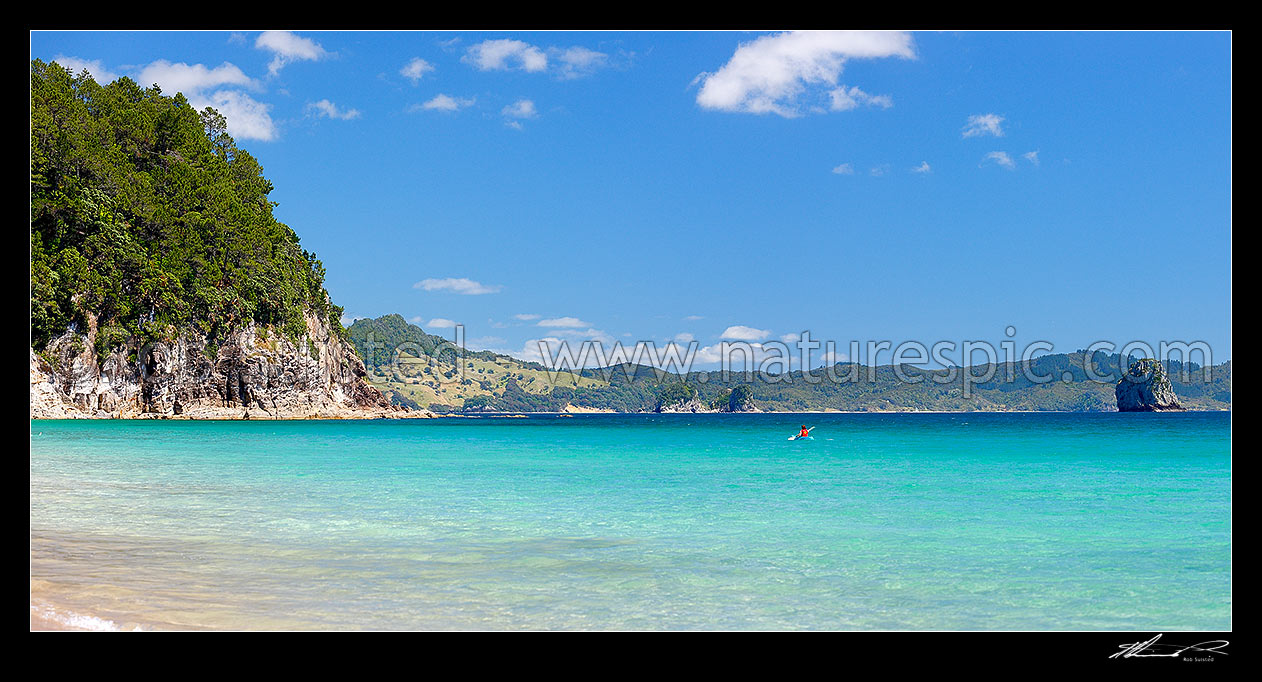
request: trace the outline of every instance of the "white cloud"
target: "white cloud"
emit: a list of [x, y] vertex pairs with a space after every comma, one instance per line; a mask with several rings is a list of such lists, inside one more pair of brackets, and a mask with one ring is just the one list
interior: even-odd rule
[[966, 138], [989, 135], [1001, 138], [1004, 134], [1001, 125], [1005, 118], [989, 112], [989, 114], [973, 115], [969, 117], [962, 131], [962, 137]]
[[479, 282], [466, 278], [427, 278], [414, 284], [413, 288], [429, 291], [447, 291], [464, 295], [476, 295], [496, 293], [503, 288], [498, 285], [485, 285]]
[[831, 169], [833, 174], [846, 175], [854, 175], [854, 170], [852, 164], [848, 163], [843, 163]]
[[475, 103], [475, 99], [458, 98], [445, 94], [440, 93], [433, 98], [413, 108], [421, 110], [452, 112], [471, 106]]
[[90, 75], [99, 85], [109, 84], [121, 76], [107, 69], [100, 60], [88, 60], [59, 54], [52, 60], [68, 70], [74, 77], [86, 69]]
[[1036, 150], [1034, 151], [1028, 152], [1022, 155], [1022, 158], [1028, 161], [1034, 165], [1039, 167], [1040, 162], [1038, 154], [1040, 153]]
[[158, 84], [166, 94], [183, 93], [192, 107], [198, 111], [211, 106], [226, 118], [228, 131], [235, 139], [274, 140], [279, 132], [270, 115], [271, 105], [260, 102], [240, 90], [223, 89], [207, 94], [207, 90], [225, 86], [234, 87], [257, 88], [258, 84], [235, 65], [227, 62], [213, 68], [200, 64], [174, 63], [164, 60], [157, 60], [142, 68], [135, 77], [139, 84]]
[[519, 69], [531, 72], [544, 71], [547, 67], [547, 55], [537, 47], [518, 40], [501, 39], [484, 41], [468, 48], [462, 60], [481, 70], [500, 70]]
[[523, 361], [542, 363], [546, 366], [548, 363], [541, 351], [540, 342], [546, 343], [550, 353], [555, 353], [564, 341], [560, 338], [554, 337], [544, 337], [536, 339], [529, 339], [524, 342], [521, 349], [490, 349], [495, 352], [507, 355]]
[[555, 48], [551, 50], [560, 64], [559, 69], [559, 76], [564, 79], [574, 79], [589, 75], [599, 68], [607, 63], [607, 55], [581, 46], [575, 46], [565, 49]]
[[257, 83], [244, 74], [240, 68], [228, 62], [211, 69], [202, 64], [172, 63], [166, 60], [157, 60], [142, 68], [136, 76], [137, 82], [144, 87], [157, 83], [168, 96], [180, 92], [190, 99], [203, 91], [223, 86], [238, 86], [257, 89]]
[[744, 341], [760, 341], [770, 336], [771, 332], [768, 330], [764, 330], [741, 325], [727, 327], [721, 335], [721, 339]]
[[[201, 64], [174, 63], [161, 59], [141, 67], [129, 69], [134, 80], [144, 88], [156, 83], [167, 95], [182, 93], [194, 109], [199, 111], [209, 106], [214, 108], [227, 119], [227, 131], [235, 138], [268, 141], [275, 139], [278, 134], [277, 128], [270, 116], [271, 105], [257, 101], [244, 92], [236, 89], [220, 89], [214, 92], [207, 92], [219, 88], [238, 88], [259, 89], [259, 84], [236, 66], [226, 61], [213, 69]], [[58, 62], [88, 69], [95, 79], [115, 79], [119, 76], [106, 69], [100, 61], [58, 57]]]
[[[633, 361], [642, 365], [668, 368], [678, 371], [683, 363], [695, 367], [716, 366], [726, 358], [736, 372], [747, 368], [754, 372], [767, 361], [771, 363], [766, 369], [784, 371], [799, 364], [800, 354], [790, 341], [787, 348], [778, 342], [765, 344], [757, 342], [725, 341], [706, 346], [698, 346], [691, 334], [681, 333], [663, 343], [643, 342], [623, 346], [605, 332], [595, 329], [580, 330], [558, 330], [557, 335], [528, 339], [520, 350], [492, 349], [518, 358], [551, 366], [555, 358], [566, 358], [560, 364], [579, 364], [585, 367], [610, 366]], [[819, 351], [812, 351], [812, 363], [845, 360], [845, 354], [827, 355]], [[584, 346], [584, 341], [592, 341], [601, 344]], [[787, 335], [794, 341], [797, 335]], [[546, 345], [546, 349], [539, 348], [541, 343]]]
[[490, 350], [494, 348], [499, 347], [506, 343], [506, 339], [494, 336], [482, 336], [466, 340], [466, 346], [472, 350]]
[[503, 116], [507, 119], [505, 124], [509, 127], [518, 130], [523, 130], [523, 126], [520, 120], [535, 118], [537, 115], [537, 110], [533, 101], [522, 98], [510, 105], [504, 107], [501, 112]]
[[988, 161], [992, 161], [1001, 166], [1010, 170], [1015, 169], [1015, 163], [1011, 157], [1006, 152], [1000, 151], [992, 151], [984, 157], [983, 162]]
[[505, 116], [510, 118], [523, 119], [533, 118], [537, 116], [537, 110], [533, 101], [525, 98], [518, 100], [512, 104], [504, 107], [501, 113]]
[[686, 321], [695, 321], [705, 319], [704, 316], [696, 315], [690, 315], [683, 318]]
[[[583, 331], [565, 330], [558, 332], [559, 336], [549, 336], [526, 340], [520, 350], [494, 350], [522, 360], [541, 363], [552, 367], [554, 358], [567, 358], [588, 368], [603, 366], [606, 359], [599, 351], [603, 348], [604, 354], [614, 353], [613, 349], [615, 341], [612, 336], [600, 330], [590, 329]], [[591, 346], [584, 350], [583, 341], [599, 341], [601, 349]]]
[[427, 322], [422, 316], [415, 316], [407, 319], [411, 323], [425, 328], [436, 329], [455, 328], [459, 324], [452, 320], [444, 318], [433, 318]]
[[551, 328], [573, 328], [590, 327], [591, 323], [583, 321], [574, 317], [559, 317], [540, 320], [536, 326]]
[[213, 107], [226, 118], [228, 131], [235, 139], [250, 139], [268, 141], [275, 139], [278, 133], [276, 126], [270, 116], [271, 105], [255, 100], [243, 92], [232, 90], [220, 90], [204, 98], [189, 96], [190, 103], [196, 109], [200, 110], [207, 106]]
[[890, 164], [881, 164], [870, 169], [869, 174], [874, 177], [879, 177], [885, 175], [889, 172], [890, 168]]
[[848, 354], [825, 350], [821, 352], [821, 357], [820, 359], [822, 366], [831, 366], [849, 360]]
[[318, 60], [328, 55], [322, 46], [310, 39], [301, 37], [289, 31], [265, 31], [256, 38], [255, 47], [272, 52], [274, 56], [269, 65], [269, 75], [276, 76], [284, 66], [295, 61], [313, 61]]
[[514, 314], [514, 319], [522, 321], [531, 321], [539, 319], [541, 316], [537, 314]]
[[[766, 368], [770, 371], [782, 371], [798, 362], [797, 352], [793, 347], [785, 348], [777, 344], [748, 343], [742, 342], [732, 343], [720, 342], [722, 343], [697, 348], [694, 361], [701, 365], [712, 365], [722, 363], [726, 360], [732, 371], [743, 371], [747, 368], [756, 372], [765, 360], [773, 359], [771, 365]], [[773, 358], [782, 358], [785, 362], [778, 362]]]
[[519, 40], [509, 39], [485, 40], [467, 48], [462, 61], [484, 71], [497, 70], [518, 70], [536, 73], [548, 71], [551, 67], [555, 77], [568, 80], [588, 76], [608, 64], [608, 55], [582, 46], [574, 46], [566, 48], [552, 47], [544, 49]]
[[405, 66], [400, 69], [399, 74], [410, 80], [415, 86], [421, 80], [425, 73], [432, 71], [436, 68], [424, 59], [417, 57], [409, 61]]
[[854, 58], [915, 57], [910, 35], [904, 32], [872, 31], [795, 31], [764, 36], [739, 46], [729, 61], [716, 72], [700, 74], [702, 84], [695, 101], [703, 108], [723, 111], [761, 114], [772, 113], [785, 117], [797, 117], [804, 111], [803, 96], [809, 88], [817, 98], [826, 93], [831, 100], [840, 89], [839, 104], [844, 107], [848, 102], [860, 103], [849, 91], [837, 85], [845, 60]]
[[915, 173], [919, 173], [923, 174], [932, 173], [931, 165], [926, 161], [922, 161], [920, 165], [915, 167], [910, 170]]
[[893, 106], [892, 99], [887, 95], [872, 95], [863, 91], [857, 87], [852, 87], [848, 90], [844, 85], [830, 92], [831, 106], [832, 111], [846, 111], [854, 109], [861, 105], [878, 106], [884, 108], [889, 108]]
[[580, 342], [586, 340], [599, 341], [606, 346], [614, 344], [615, 340], [611, 335], [604, 331], [589, 327], [585, 330], [575, 329], [557, 329], [553, 333], [566, 337], [574, 341]]
[[351, 120], [359, 117], [362, 113], [355, 109], [340, 109], [338, 106], [326, 98], [317, 102], [312, 102], [307, 105], [307, 111], [314, 112], [319, 116], [342, 120]]

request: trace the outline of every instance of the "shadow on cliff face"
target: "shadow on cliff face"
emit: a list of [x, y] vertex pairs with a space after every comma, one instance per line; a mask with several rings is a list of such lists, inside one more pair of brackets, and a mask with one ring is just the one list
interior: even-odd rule
[[48, 344], [39, 357], [32, 351], [32, 416], [47, 418], [82, 416], [114, 417], [183, 416], [214, 418], [246, 418], [252, 408], [269, 417], [372, 417], [402, 412], [382, 392], [365, 383], [366, 370], [350, 344], [331, 332], [324, 320], [314, 314], [307, 318], [307, 333], [297, 341], [250, 323], [229, 333], [212, 347], [203, 336], [187, 332], [173, 340], [150, 343], [138, 348], [136, 341], [117, 347], [98, 363], [92, 329], [83, 335], [72, 329]]
[[1184, 408], [1179, 403], [1163, 364], [1149, 357], [1133, 362], [1114, 388], [1119, 412], [1182, 411]]

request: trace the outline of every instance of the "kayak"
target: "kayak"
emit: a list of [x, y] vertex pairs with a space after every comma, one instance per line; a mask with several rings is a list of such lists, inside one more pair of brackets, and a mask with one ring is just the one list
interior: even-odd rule
[[787, 439], [791, 441], [798, 440], [813, 440], [813, 436], [804, 436], [806, 437], [798, 436], [791, 436]]

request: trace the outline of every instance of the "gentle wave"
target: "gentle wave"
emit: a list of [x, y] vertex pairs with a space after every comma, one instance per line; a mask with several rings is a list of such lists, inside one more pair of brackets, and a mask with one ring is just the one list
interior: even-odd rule
[[787, 443], [803, 422], [800, 415], [681, 415], [376, 422], [46, 422], [31, 446], [30, 548], [32, 629], [145, 630], [685, 629], [958, 630], [1230, 629], [1231, 622], [1231, 443], [1230, 414], [816, 415], [815, 441]]
[[[100, 631], [122, 631], [125, 629], [115, 622], [110, 620], [66, 610], [60, 610], [49, 605], [31, 603], [30, 606], [32, 622], [39, 621], [63, 628], [77, 630]], [[138, 625], [133, 631], [142, 631]]]

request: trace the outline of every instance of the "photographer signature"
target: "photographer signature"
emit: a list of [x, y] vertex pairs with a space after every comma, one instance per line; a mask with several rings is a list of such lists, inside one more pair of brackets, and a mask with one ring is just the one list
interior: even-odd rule
[[1192, 645], [1175, 645], [1158, 643], [1163, 634], [1159, 634], [1146, 641], [1119, 645], [1121, 650], [1109, 656], [1110, 659], [1119, 658], [1178, 657], [1188, 651], [1195, 652], [1219, 653], [1227, 656], [1227, 652], [1220, 650], [1230, 643], [1225, 640], [1211, 640]]

